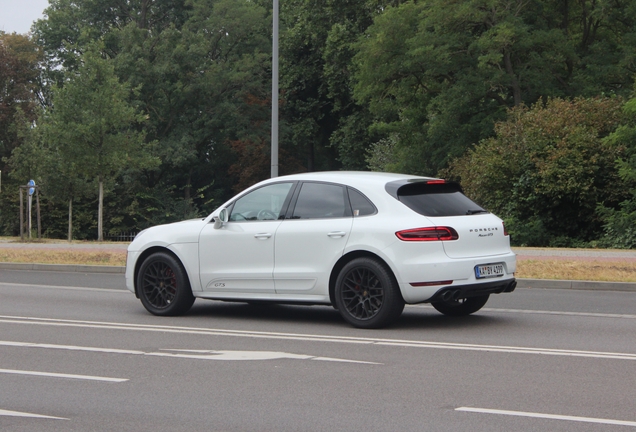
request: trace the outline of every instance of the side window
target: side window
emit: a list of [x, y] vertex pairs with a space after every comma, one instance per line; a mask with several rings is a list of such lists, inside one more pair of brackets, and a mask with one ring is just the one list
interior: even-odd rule
[[237, 200], [233, 206], [229, 220], [232, 221], [250, 221], [277, 220], [281, 215], [282, 208], [286, 198], [292, 186], [292, 183], [278, 183], [259, 188], [245, 195]]
[[348, 188], [349, 199], [353, 213], [353, 217], [360, 216], [366, 216], [375, 214], [378, 211], [371, 201], [355, 189]]
[[304, 183], [299, 193], [292, 217], [294, 219], [312, 219], [339, 218], [349, 216], [345, 199], [345, 192], [343, 187], [338, 185], [319, 183]]

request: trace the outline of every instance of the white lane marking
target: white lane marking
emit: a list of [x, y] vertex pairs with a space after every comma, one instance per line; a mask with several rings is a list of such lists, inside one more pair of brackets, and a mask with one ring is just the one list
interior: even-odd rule
[[25, 342], [5, 341], [0, 341], [0, 346], [24, 347], [45, 348], [65, 350], [76, 351], [83, 351], [104, 353], [125, 354], [142, 355], [146, 352], [135, 350], [129, 350], [106, 348], [90, 347], [67, 345], [61, 345]]
[[178, 353], [150, 353], [147, 355], [168, 356], [184, 358], [197, 358], [217, 360], [259, 360], [282, 359], [316, 360], [321, 361], [344, 362], [348, 363], [367, 364], [380, 365], [381, 363], [325, 357], [318, 357], [309, 355], [295, 354], [282, 352], [262, 351], [236, 351], [202, 350], [189, 350], [167, 349], [161, 351], [170, 351]]
[[48, 377], [73, 379], [88, 380], [110, 382], [125, 382], [129, 379], [118, 378], [114, 378], [95, 376], [68, 374], [45, 372], [32, 371], [16, 370], [4, 369], [0, 369], [0, 373], [9, 374], [26, 375]]
[[562, 420], [580, 422], [614, 425], [619, 425], [636, 427], [636, 421], [628, 421], [596, 418], [573, 416], [548, 414], [531, 412], [515, 411], [466, 407], [460, 407], [455, 409], [457, 411], [491, 414], [537, 418], [546, 419]]
[[55, 326], [117, 330], [140, 331], [217, 336], [224, 336], [284, 340], [294, 340], [318, 342], [331, 342], [353, 344], [368, 344], [422, 348], [451, 349], [456, 350], [549, 355], [607, 359], [636, 360], [636, 353], [623, 353], [527, 347], [468, 344], [392, 339], [351, 337], [269, 332], [261, 332], [247, 331], [164, 326], [84, 321], [21, 317], [0, 316], [0, 323], [30, 324], [35, 325]]
[[[55, 349], [61, 350], [116, 354], [137, 355], [178, 358], [212, 360], [263, 360], [284, 359], [315, 360], [350, 363], [379, 365], [380, 363], [335, 358], [319, 357], [308, 355], [294, 354], [281, 352], [259, 351], [224, 351], [202, 350], [188, 350], [166, 349], [161, 352], [147, 352], [141, 351], [67, 345], [59, 345], [9, 341], [0, 341], [0, 346], [4, 346], [28, 348]], [[30, 375], [77, 377], [83, 377], [79, 375], [67, 375], [57, 374], [45, 375], [45, 373], [34, 372]], [[127, 379], [109, 378], [105, 378], [102, 380], [112, 380], [127, 381]], [[0, 373], [6, 370], [0, 369]]]
[[64, 420], [69, 420], [66, 418], [57, 417], [42, 415], [34, 414], [21, 412], [4, 410], [0, 409], [0, 416], [26, 417], [31, 418], [51, 419]]
[[[556, 311], [536, 310], [523, 310], [517, 309], [495, 308], [482, 308], [481, 311], [486, 312], [516, 313], [523, 314], [557, 315], [567, 316], [588, 317], [613, 318], [622, 319], [636, 319], [636, 315], [630, 314], [613, 314], [603, 313], [581, 312]], [[410, 308], [418, 308], [434, 310], [432, 306], [425, 304], [419, 304], [417, 305], [406, 305]]]
[[532, 314], [555, 315], [571, 316], [590, 317], [610, 318], [627, 319], [636, 319], [636, 315], [628, 314], [612, 314], [602, 313], [580, 312], [555, 311], [533, 310], [529, 310], [489, 308], [484, 308], [483, 311], [492, 312], [517, 313], [524, 314]]
[[60, 286], [51, 285], [29, 284], [10, 283], [4, 282], [0, 282], [0, 287], [7, 287], [32, 288], [55, 289], [64, 290], [87, 291], [112, 292], [123, 293], [132, 293], [128, 290], [123, 288], [121, 289], [97, 288], [91, 287], [82, 287]]

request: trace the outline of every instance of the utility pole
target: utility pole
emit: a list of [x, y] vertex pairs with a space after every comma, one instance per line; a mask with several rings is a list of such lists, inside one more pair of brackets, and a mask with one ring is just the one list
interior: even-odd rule
[[271, 130], [271, 178], [278, 177], [278, 158], [279, 148], [278, 144], [279, 96], [279, 47], [278, 43], [279, 35], [279, 0], [273, 0], [273, 29], [272, 52], [272, 95]]

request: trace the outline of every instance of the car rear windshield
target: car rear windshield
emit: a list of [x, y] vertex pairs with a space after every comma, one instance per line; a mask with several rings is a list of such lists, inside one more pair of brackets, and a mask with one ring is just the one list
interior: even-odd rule
[[425, 216], [437, 217], [469, 215], [488, 213], [487, 211], [475, 203], [463, 194], [461, 187], [456, 183], [449, 182], [439, 183], [428, 183], [425, 181], [407, 183], [396, 189], [397, 199], [416, 212]]

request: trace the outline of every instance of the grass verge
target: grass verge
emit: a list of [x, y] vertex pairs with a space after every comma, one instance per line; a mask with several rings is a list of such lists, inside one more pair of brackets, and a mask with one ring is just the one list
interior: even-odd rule
[[55, 250], [33, 249], [0, 249], [0, 262], [23, 263], [54, 264], [96, 265], [113, 266], [124, 266], [126, 261], [126, 251], [107, 251], [73, 250]]
[[516, 276], [520, 278], [541, 279], [580, 280], [597, 281], [620, 282], [636, 282], [636, 262], [632, 261], [620, 261], [592, 260], [588, 261], [566, 260], [518, 260]]

